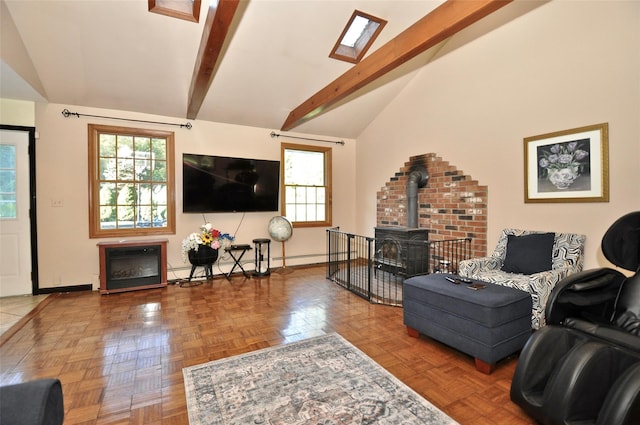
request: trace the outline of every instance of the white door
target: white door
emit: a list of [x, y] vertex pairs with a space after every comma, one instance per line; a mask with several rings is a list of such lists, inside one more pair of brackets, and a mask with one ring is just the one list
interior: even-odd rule
[[29, 133], [25, 131], [4, 130], [0, 131], [0, 297], [28, 294], [32, 294], [30, 217], [29, 210], [30, 206], [29, 163], [28, 149], [29, 143]]

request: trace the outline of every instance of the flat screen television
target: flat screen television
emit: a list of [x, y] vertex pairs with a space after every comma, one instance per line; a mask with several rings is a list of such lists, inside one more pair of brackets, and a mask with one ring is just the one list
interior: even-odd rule
[[191, 154], [184, 153], [183, 158], [183, 213], [245, 212], [278, 211], [280, 168], [280, 161]]

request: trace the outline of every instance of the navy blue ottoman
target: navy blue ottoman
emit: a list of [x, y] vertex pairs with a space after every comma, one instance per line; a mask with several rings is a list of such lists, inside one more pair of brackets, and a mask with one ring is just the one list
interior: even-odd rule
[[522, 349], [531, 334], [532, 301], [528, 293], [520, 290], [484, 282], [473, 281], [487, 285], [485, 289], [471, 290], [466, 283], [455, 284], [447, 281], [445, 277], [458, 278], [449, 274], [432, 274], [409, 278], [403, 282], [403, 318], [410, 336], [417, 337], [422, 334], [432, 338], [474, 357], [476, 367], [479, 371], [489, 374], [497, 361]]

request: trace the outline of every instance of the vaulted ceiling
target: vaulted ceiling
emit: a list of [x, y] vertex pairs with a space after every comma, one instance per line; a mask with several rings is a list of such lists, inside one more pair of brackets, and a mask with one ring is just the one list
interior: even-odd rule
[[[199, 23], [149, 12], [147, 0], [0, 0], [6, 4], [2, 9], [14, 24], [36, 76], [25, 79], [2, 51], [0, 97], [156, 114], [181, 119], [189, 118], [344, 138], [357, 138], [362, 131], [433, 56], [452, 34], [508, 3], [489, 0], [466, 1], [376, 0], [261, 0], [239, 1], [228, 28], [218, 27], [213, 30], [227, 34], [224, 42], [217, 41], [219, 54], [204, 50], [205, 56], [216, 61], [213, 69], [198, 68], [196, 64], [208, 14], [222, 9], [216, 0], [212, 8], [207, 0], [202, 0]], [[361, 63], [356, 65], [329, 58], [329, 54], [347, 21], [356, 9], [386, 20], [387, 24]], [[200, 73], [201, 78], [210, 77], [211, 85], [193, 83], [197, 94], [202, 92], [201, 102], [193, 98], [192, 80]], [[439, 13], [448, 7], [447, 17], [421, 20], [425, 15]]]

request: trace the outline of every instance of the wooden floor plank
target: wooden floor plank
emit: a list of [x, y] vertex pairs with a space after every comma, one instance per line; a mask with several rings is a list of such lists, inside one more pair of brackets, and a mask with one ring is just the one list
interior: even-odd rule
[[289, 274], [272, 273], [269, 277], [248, 279], [235, 275], [230, 283], [223, 277], [189, 288], [171, 285], [165, 288], [105, 295], [88, 292], [69, 293], [52, 296], [4, 340], [0, 350], [0, 385], [47, 377], [58, 377], [62, 380], [66, 414], [65, 425], [188, 424], [182, 368], [259, 349], [296, 341], [330, 332], [337, 332], [404, 382], [462, 424], [534, 424], [510, 399], [509, 390], [517, 359], [516, 355], [501, 361], [490, 376], [477, 372], [472, 358], [426, 337], [411, 338], [402, 324], [402, 308], [371, 304], [325, 279], [324, 266], [294, 268]]

